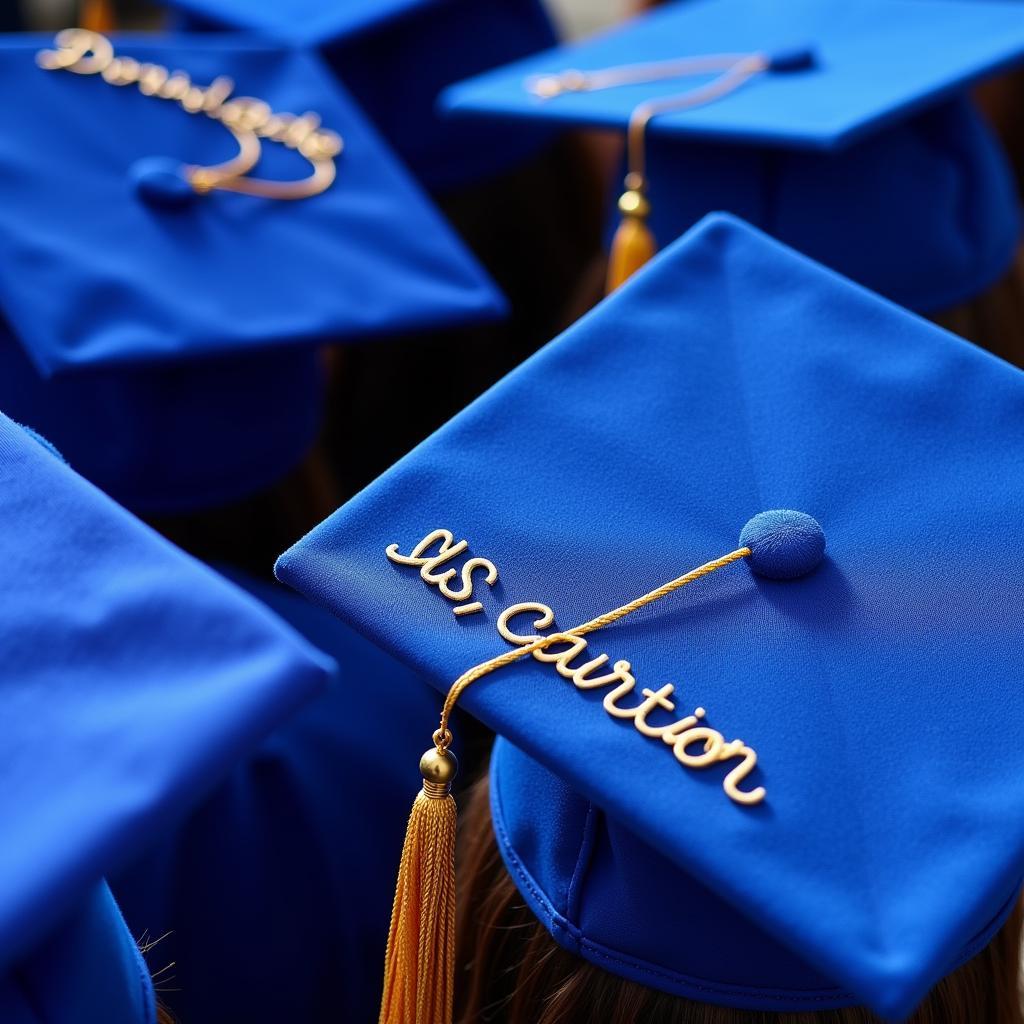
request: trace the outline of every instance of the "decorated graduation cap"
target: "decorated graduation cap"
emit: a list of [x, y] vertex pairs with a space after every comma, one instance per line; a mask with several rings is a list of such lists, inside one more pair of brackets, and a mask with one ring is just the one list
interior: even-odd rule
[[581, 125], [624, 132], [628, 139], [627, 168], [608, 274], [612, 288], [711, 209], [734, 212], [798, 249], [912, 309], [936, 312], [978, 294], [1007, 270], [1019, 238], [1019, 220], [1014, 182], [998, 145], [964, 94], [973, 83], [1020, 61], [1024, 53], [1024, 25], [1014, 4], [966, 0], [853, 0], [840, 6], [825, 0], [794, 0], [781, 6], [766, 0], [697, 0], [670, 5], [589, 41], [552, 50], [451, 88], [442, 100], [453, 114], [560, 125]]
[[11, 332], [0, 339], [0, 408], [49, 435], [74, 465], [136, 511], [163, 512], [224, 502], [258, 491], [292, 467], [309, 447], [319, 424], [322, 376], [318, 346], [494, 318], [505, 308], [501, 296], [316, 56], [254, 43], [210, 37], [111, 39], [71, 29], [56, 38], [14, 37], [0, 42], [0, 82], [20, 100], [0, 113], [0, 171], [6, 199], [0, 208], [0, 308]]
[[[937, 980], [986, 943], [1015, 899], [1024, 869], [1018, 673], [1020, 634], [1012, 600], [1024, 563], [1010, 528], [1020, 506], [1024, 378], [1017, 370], [849, 282], [725, 214], [706, 219], [606, 301], [526, 362], [281, 557], [277, 573], [418, 669], [445, 693], [505, 737], [493, 756], [496, 836], [515, 883], [557, 942], [604, 969], [663, 991], [724, 1005], [779, 1010], [865, 1004], [894, 1019], [907, 1014]], [[422, 764], [426, 781], [412, 818], [398, 908], [423, 902], [424, 944], [444, 964], [452, 921], [445, 878], [420, 877], [445, 859], [419, 854], [450, 839], [450, 736], [443, 721]], [[445, 968], [425, 969], [407, 918], [394, 923], [384, 1021], [442, 1019], [451, 998]]]
[[98, 1019], [119, 1023], [136, 1018], [101, 1009], [133, 970], [136, 999], [151, 999], [147, 971], [130, 948], [108, 894], [95, 888], [98, 878], [120, 867], [199, 799], [243, 755], [322, 687], [335, 666], [260, 604], [162, 539], [69, 469], [56, 454], [5, 417], [0, 416], [0, 542], [5, 568], [0, 589], [0, 725], [4, 754], [0, 762], [0, 828], [9, 839], [0, 850], [0, 1007], [4, 1022], [39, 1021]]
[[445, 191], [503, 170], [537, 146], [537, 130], [481, 129], [446, 122], [436, 114], [435, 101], [442, 89], [455, 81], [554, 45], [554, 33], [540, 0], [492, 0], [484, 5], [470, 0], [352, 0], [340, 4], [325, 0], [163, 0], [178, 13], [177, 25], [186, 29], [239, 29], [301, 46], [319, 48], [396, 150], [428, 188]]

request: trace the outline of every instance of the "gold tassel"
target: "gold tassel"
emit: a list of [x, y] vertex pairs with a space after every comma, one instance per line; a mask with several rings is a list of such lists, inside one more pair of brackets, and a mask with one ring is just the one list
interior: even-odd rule
[[79, 20], [81, 27], [91, 31], [103, 34], [115, 31], [117, 27], [117, 19], [111, 0], [81, 0]]
[[457, 770], [457, 759], [445, 748], [438, 746], [424, 754], [419, 766], [425, 781], [410, 814], [399, 870], [386, 955], [384, 985], [379, 1024], [451, 1024], [453, 1009], [455, 942], [455, 868], [456, 804], [449, 791]]
[[613, 237], [609, 256], [606, 295], [615, 290], [653, 257], [657, 250], [655, 239], [646, 221], [650, 205], [640, 189], [630, 189], [623, 194], [618, 203], [622, 219]]

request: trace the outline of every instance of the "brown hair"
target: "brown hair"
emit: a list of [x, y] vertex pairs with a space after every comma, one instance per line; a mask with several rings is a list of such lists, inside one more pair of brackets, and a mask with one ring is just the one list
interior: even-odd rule
[[[670, 996], [607, 973], [560, 948], [524, 903], [501, 860], [491, 824], [487, 777], [474, 786], [462, 818], [460, 840], [460, 897], [457, 926], [456, 1022], [462, 1024], [585, 1024], [598, 1020], [605, 1024], [881, 1024], [880, 1019], [862, 1007], [812, 1012], [781, 1013], [728, 1009]], [[1022, 917], [1019, 904], [997, 935], [983, 951], [943, 980], [929, 994], [907, 1024], [1022, 1024], [1019, 987], [1019, 955]]]

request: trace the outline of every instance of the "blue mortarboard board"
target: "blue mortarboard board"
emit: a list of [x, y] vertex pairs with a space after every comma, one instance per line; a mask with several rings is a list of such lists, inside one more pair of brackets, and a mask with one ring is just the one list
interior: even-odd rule
[[[693, 106], [656, 113], [646, 132], [646, 171], [650, 226], [659, 245], [666, 245], [709, 211], [723, 209], [740, 215], [792, 246], [905, 305], [925, 313], [945, 308], [978, 294], [1008, 269], [1020, 234], [1016, 192], [1002, 151], [963, 95], [973, 83], [1019, 62], [1024, 54], [1024, 27], [1015, 4], [949, 0], [794, 0], [781, 6], [767, 0], [697, 0], [670, 5], [591, 40], [552, 50], [450, 88], [442, 102], [455, 114], [558, 125], [580, 125], [624, 131], [639, 104], [689, 94], [692, 100], [719, 72], [595, 88], [579, 87], [593, 70], [628, 69], [639, 77], [655, 63], [716, 55], [764, 56], [768, 69]], [[535, 94], [539, 82], [563, 88], [548, 99]], [[575, 83], [561, 76], [566, 71], [584, 73]]]
[[[144, 198], [154, 159], [210, 165], [231, 157], [237, 147], [229, 130], [209, 117], [188, 115], [173, 101], [144, 95], [134, 86], [114, 87], [99, 76], [40, 70], [34, 56], [53, 40], [19, 37], [0, 43], [0, 81], [22, 100], [0, 116], [0, 177], [6, 188], [0, 213], [0, 307], [14, 336], [0, 338], [0, 408], [49, 434], [72, 462], [111, 493], [140, 511], [170, 511], [239, 498], [283, 474], [309, 446], [318, 426], [322, 383], [316, 345], [465, 323], [500, 314], [504, 301], [321, 62], [312, 55], [207, 36], [179, 40], [126, 37], [115, 45], [125, 55], [180, 70], [205, 87], [223, 74], [279, 112], [316, 112], [344, 141], [334, 184], [314, 197], [289, 202], [219, 191], [170, 206]], [[255, 174], [276, 180], [304, 178], [309, 167], [295, 152], [268, 140]]]
[[556, 39], [540, 0], [492, 0], [484, 5], [471, 0], [357, 0], [339, 4], [324, 0], [164, 0], [180, 13], [179, 24], [188, 29], [240, 29], [299, 45], [321, 48], [332, 66], [408, 165], [432, 189], [445, 190], [464, 185], [505, 169], [537, 147], [538, 130], [488, 130], [447, 123], [435, 114], [435, 99], [442, 89], [451, 83], [553, 45]]
[[[507, 739], [495, 752], [498, 839], [523, 895], [559, 942], [604, 968], [647, 985], [706, 1001], [771, 1010], [863, 1003], [892, 1018], [907, 1014], [932, 984], [992, 935], [1024, 875], [1024, 766], [1017, 752], [1024, 711], [1017, 687], [1021, 631], [1012, 600], [1024, 563], [1011, 529], [1020, 507], [1024, 376], [1006, 364], [862, 289], [725, 214], [707, 218], [567, 332], [532, 357], [281, 557], [277, 576], [321, 602], [446, 691], [460, 674], [497, 656], [530, 650], [498, 634], [501, 615], [522, 602], [540, 602], [504, 622], [520, 638], [572, 629], [722, 555], [721, 568], [596, 633], [561, 667], [612, 678], [589, 690], [569, 682], [551, 661], [576, 647], [568, 643], [498, 669], [468, 687], [460, 703]], [[675, 685], [674, 713], [648, 706], [651, 729], [689, 721], [695, 745], [680, 751], [601, 708], [628, 669], [638, 690]], [[590, 802], [603, 813], [591, 861], [572, 884]], [[733, 771], [752, 767], [734, 738], [756, 752], [756, 767], [740, 784], [748, 806], [725, 792]], [[638, 708], [641, 694], [619, 692], [618, 710]]]
[[[379, 1000], [383, 949], [409, 794], [415, 789], [424, 722], [434, 716], [435, 695], [412, 670], [321, 609], [286, 589], [230, 571], [230, 576], [339, 664], [339, 675], [326, 692], [268, 737], [181, 827], [163, 836], [111, 884], [133, 931], [173, 932], [160, 946], [162, 959], [175, 962], [175, 984], [164, 1001], [183, 1022], [206, 1024], [242, 1019], [254, 1024], [299, 1020], [307, 1023], [374, 1020]], [[339, 802], [338, 785], [356, 765], [373, 765], [373, 786], [354, 788]], [[386, 759], [379, 758], [378, 734], [386, 728], [392, 742]]]
[[0, 539], [5, 569], [0, 591], [0, 701], [4, 756], [0, 762], [0, 830], [9, 837], [0, 854], [0, 979], [19, 969], [45, 970], [37, 949], [54, 935], [53, 956], [60, 944], [61, 922], [80, 913], [96, 880], [120, 867], [163, 828], [169, 827], [265, 735], [321, 689], [334, 664], [256, 601], [173, 547], [74, 473], [46, 447], [0, 415]]

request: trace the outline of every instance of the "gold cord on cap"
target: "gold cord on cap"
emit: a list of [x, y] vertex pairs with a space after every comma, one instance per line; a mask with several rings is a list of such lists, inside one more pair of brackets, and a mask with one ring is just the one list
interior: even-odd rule
[[[98, 32], [73, 27], [56, 34], [55, 48], [39, 52], [36, 63], [45, 70], [63, 70], [82, 75], [99, 74], [107, 83], [118, 86], [136, 85], [142, 94], [176, 102], [189, 114], [203, 114], [224, 125], [236, 140], [240, 151], [231, 159], [213, 166], [182, 165], [181, 174], [196, 193], [204, 194], [214, 190], [230, 191], [279, 200], [310, 198], [328, 189], [336, 177], [335, 158], [342, 152], [343, 140], [337, 133], [321, 127], [319, 115], [309, 112], [300, 116], [274, 112], [265, 101], [248, 97], [230, 98], [235, 86], [231, 79], [220, 75], [207, 87], [196, 86], [187, 73], [117, 55], [109, 39]], [[310, 176], [296, 181], [276, 181], [248, 176], [261, 157], [261, 138], [276, 142], [296, 151], [313, 165]]]
[[566, 92], [586, 92], [704, 74], [718, 74], [710, 83], [684, 93], [638, 104], [630, 115], [627, 132], [627, 173], [618, 206], [622, 219], [612, 239], [605, 292], [612, 292], [654, 256], [657, 243], [647, 223], [650, 207], [647, 191], [645, 148], [647, 129], [652, 119], [660, 114], [701, 106], [720, 98], [737, 89], [749, 79], [771, 67], [771, 60], [762, 53], [742, 54], [721, 54], [624, 65], [590, 71], [569, 70], [553, 75], [534, 76], [527, 80], [526, 88], [541, 99], [551, 100]]
[[433, 739], [438, 753], [444, 753], [452, 743], [449, 722], [451, 714], [459, 698], [469, 685], [491, 673], [526, 656], [559, 643], [571, 643], [591, 633], [614, 623], [646, 606], [664, 598], [686, 585], [750, 555], [750, 548], [742, 547], [721, 557], [706, 563], [628, 603], [592, 619], [572, 629], [538, 637], [533, 641], [497, 656], [472, 668], [459, 677], [449, 690], [442, 709], [439, 728], [434, 734]]
[[[473, 682], [528, 655], [536, 655], [559, 643], [572, 644], [571, 653], [545, 660], [565, 661], [586, 647], [583, 637], [615, 622], [697, 580], [752, 554], [750, 547], [741, 547], [658, 587], [644, 595], [569, 630], [528, 638], [517, 638], [507, 630], [508, 615], [521, 611], [544, 609], [536, 625], [550, 624], [554, 614], [544, 606], [533, 604], [510, 607], [498, 623], [503, 636], [521, 645], [463, 672], [447, 693], [433, 747], [422, 756], [420, 768], [424, 781], [409, 818], [394, 901], [385, 962], [385, 977], [379, 1024], [451, 1024], [454, 986], [454, 948], [456, 807], [450, 791], [458, 766], [451, 752], [450, 716], [460, 696]], [[728, 757], [742, 757], [743, 762], [732, 774], [737, 781], [751, 771], [757, 756], [738, 740], [725, 745], [719, 733], [699, 725], [704, 709], [660, 732], [636, 721], [637, 708], [623, 713], [614, 706], [621, 686], [607, 696], [604, 709], [621, 717], [634, 716], [634, 725], [648, 736], [660, 735], [673, 745], [682, 764], [701, 768]], [[465, 544], [454, 545], [451, 531], [439, 530], [427, 535], [410, 556], [400, 555], [396, 544], [388, 547], [387, 558], [398, 564], [420, 565], [424, 581], [435, 586], [451, 577], [427, 574], [430, 559], [424, 555], [430, 545], [442, 540], [441, 560], [449, 550], [464, 550]], [[764, 790], [741, 791], [726, 784], [726, 792], [739, 803], [755, 803], [764, 798]], [[655, 693], [645, 690], [646, 700], [670, 708], [670, 685]], [[608, 658], [603, 655], [574, 672], [557, 665], [562, 674], [586, 676]], [[613, 675], [576, 681], [582, 689], [611, 683]], [[688, 753], [688, 748], [700, 743], [701, 753]], [[619, 661], [616, 672], [629, 665]]]

